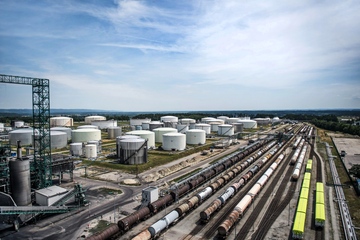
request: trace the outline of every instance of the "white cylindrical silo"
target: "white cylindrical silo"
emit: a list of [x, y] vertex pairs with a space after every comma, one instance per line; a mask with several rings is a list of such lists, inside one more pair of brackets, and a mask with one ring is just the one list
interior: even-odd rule
[[177, 123], [178, 121], [178, 117], [174, 116], [162, 116], [160, 119], [161, 122], [168, 122]]
[[147, 162], [147, 148], [146, 144], [145, 139], [141, 138], [136, 139], [132, 138], [125, 138], [127, 139], [122, 139], [120, 142], [119, 148], [120, 156], [118, 155], [120, 159], [120, 163], [131, 164], [142, 164]]
[[237, 122], [241, 119], [239, 118], [229, 118], [225, 120], [225, 123], [228, 124], [232, 124]]
[[0, 132], [3, 132], [4, 130], [4, 123], [0, 123]]
[[183, 124], [178, 124], [177, 123], [176, 128], [179, 133], [183, 133], [185, 134], [189, 129], [189, 125]]
[[71, 134], [72, 130], [71, 128], [63, 127], [53, 127], [49, 129], [52, 131], [58, 131], [65, 132], [67, 135], [67, 139], [68, 141], [71, 140]]
[[256, 128], [257, 126], [257, 125], [256, 121], [246, 119], [242, 119], [238, 121], [238, 123], [242, 123], [244, 128], [245, 129]]
[[185, 149], [186, 147], [186, 135], [181, 133], [166, 133], [168, 134], [163, 134], [163, 139], [162, 148], [167, 151], [180, 151]]
[[205, 117], [201, 118], [201, 123], [206, 123], [211, 120], [216, 120], [216, 118], [212, 117]]
[[111, 139], [113, 139], [117, 138], [117, 137], [122, 135], [122, 128], [117, 126], [118, 127], [111, 127], [107, 129], [108, 134], [108, 138]]
[[243, 132], [244, 125], [242, 124], [244, 123], [240, 123], [239, 122], [232, 124], [234, 127], [234, 132], [237, 133]]
[[73, 118], [67, 117], [53, 117], [51, 118], [50, 119], [50, 127], [69, 127], [73, 126]]
[[223, 124], [219, 122], [211, 122], [210, 124], [211, 128], [211, 132], [218, 132], [218, 126]]
[[117, 125], [117, 121], [115, 120], [94, 120], [96, 121], [92, 121], [91, 124], [92, 125], [96, 126], [100, 129], [107, 129], [111, 127], [116, 127]]
[[83, 154], [83, 143], [71, 143], [70, 146], [70, 155], [73, 156], [82, 156]]
[[219, 119], [220, 119], [224, 121], [225, 123], [226, 121], [229, 117], [227, 116], [220, 116], [216, 118]]
[[83, 126], [78, 126], [77, 129], [99, 129], [99, 127], [94, 125], [81, 125]]
[[20, 129], [11, 131], [9, 132], [9, 136], [10, 144], [15, 146], [17, 145], [17, 141], [21, 141], [21, 146], [30, 145], [33, 143], [33, 129], [31, 128], [23, 128], [25, 129]]
[[144, 119], [130, 119], [130, 126], [139, 126], [143, 124], [141, 123], [150, 123], [151, 121], [151, 119], [146, 118]]
[[85, 145], [85, 157], [88, 158], [96, 158], [97, 156], [97, 146], [94, 144], [87, 144], [89, 145]]
[[102, 149], [101, 141], [93, 140], [89, 141], [86, 143], [89, 145], [93, 144], [91, 145], [96, 145], [97, 151], [97, 153], [101, 153]]
[[14, 128], [19, 128], [24, 127], [25, 124], [24, 121], [14, 121]]
[[122, 140], [129, 139], [138, 139], [142, 138], [136, 135], [122, 135], [124, 136], [120, 136], [116, 138], [116, 152], [118, 157], [120, 158], [120, 153], [121, 147], [120, 143]]
[[136, 131], [131, 131], [126, 133], [126, 135], [135, 135], [140, 137], [148, 141], [147, 145], [149, 149], [150, 148], [155, 148], [155, 133], [150, 131], [144, 130], [134, 130]]
[[51, 147], [51, 149], [58, 149], [63, 148], [67, 146], [67, 138], [68, 140], [67, 134], [66, 132], [58, 131], [50, 131]]
[[189, 125], [193, 123], [194, 125], [196, 122], [196, 120], [195, 119], [187, 118], [182, 118], [184, 119], [180, 119], [179, 123], [180, 121], [180, 123], [185, 125]]
[[85, 118], [85, 124], [91, 124], [92, 121], [105, 121], [106, 119], [106, 117], [102, 116], [88, 116], [86, 117]]
[[190, 145], [194, 145], [205, 144], [206, 142], [206, 132], [204, 130], [198, 129], [192, 129], [186, 132], [186, 143]]
[[149, 123], [149, 130], [152, 131], [155, 129], [164, 127], [164, 123], [163, 123], [159, 121], [153, 121]]
[[234, 135], [234, 129], [233, 125], [227, 124], [222, 124], [224, 125], [219, 125], [218, 128], [218, 135], [229, 136]]
[[156, 128], [158, 129], [154, 129], [153, 131], [155, 134], [155, 142], [163, 143], [162, 142], [163, 140], [162, 135], [168, 133], [177, 133], [177, 129], [171, 128]]
[[140, 125], [142, 126], [142, 130], [149, 130], [150, 129], [150, 125], [149, 122], [144, 122]]
[[201, 123], [199, 124], [195, 124], [195, 129], [200, 129], [205, 131], [207, 133], [205, 134], [210, 134], [211, 132], [211, 126], [209, 124], [205, 124]]
[[72, 142], [87, 142], [93, 140], [101, 140], [101, 131], [98, 129], [75, 129], [77, 130], [72, 130]]

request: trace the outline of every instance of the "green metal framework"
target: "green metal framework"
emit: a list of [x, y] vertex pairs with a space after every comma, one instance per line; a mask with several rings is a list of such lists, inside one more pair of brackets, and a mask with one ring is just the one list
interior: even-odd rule
[[33, 188], [38, 189], [44, 188], [52, 185], [52, 167], [50, 133], [50, 95], [49, 80], [45, 79], [26, 77], [6, 75], [0, 74], [0, 83], [5, 83], [27, 85], [31, 85], [32, 87], [33, 120], [34, 138], [34, 160], [31, 167]]

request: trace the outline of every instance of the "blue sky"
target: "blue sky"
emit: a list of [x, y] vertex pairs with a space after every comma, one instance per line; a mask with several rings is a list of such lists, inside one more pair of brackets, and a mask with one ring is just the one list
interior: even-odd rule
[[[50, 79], [51, 108], [77, 108], [128, 111], [238, 110], [303, 109], [334, 108], [360, 108], [360, 1], [253, 1], [231, 0], [222, 1], [208, 0], [193, 0], [175, 1], [171, 0], [123, 1], [94, 0], [90, 1], [76, 0], [49, 1], [41, 0], [0, 0], [0, 73]], [[31, 108], [31, 87], [7, 84], [0, 84], [0, 108]]]

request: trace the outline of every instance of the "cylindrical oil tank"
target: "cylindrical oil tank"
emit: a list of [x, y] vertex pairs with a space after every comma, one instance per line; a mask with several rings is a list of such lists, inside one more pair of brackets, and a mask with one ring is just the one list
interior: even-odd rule
[[174, 210], [168, 214], [163, 218], [158, 221], [154, 224], [149, 227], [148, 229], [151, 234], [152, 238], [153, 237], [160, 232], [166, 228], [178, 218], [179, 218], [179, 214], [178, 212]]
[[172, 127], [174, 128], [178, 122], [178, 117], [174, 116], [162, 116], [160, 119], [161, 122], [163, 122], [165, 127]]
[[24, 127], [25, 124], [24, 121], [14, 121], [13, 127], [15, 128], [19, 128]]
[[110, 120], [96, 120], [91, 122], [91, 125], [97, 126], [100, 129], [107, 129], [111, 127], [116, 127], [117, 125], [117, 120], [113, 120], [114, 119]]
[[226, 121], [229, 117], [227, 116], [220, 116], [216, 118], [219, 119], [220, 119], [224, 121], [225, 123]]
[[15, 146], [17, 145], [17, 141], [21, 141], [21, 145], [23, 146], [30, 145], [33, 143], [33, 129], [31, 128], [23, 128], [25, 129], [20, 129], [14, 130], [9, 132], [9, 136], [10, 144]]
[[63, 148], [67, 146], [67, 141], [68, 137], [66, 132], [58, 131], [50, 131], [51, 147], [51, 149], [58, 149]]
[[219, 125], [218, 128], [218, 135], [227, 136], [235, 135], [234, 134], [234, 127], [232, 125], [228, 124], [222, 124], [224, 125]]
[[149, 130], [150, 129], [150, 125], [149, 122], [144, 122], [140, 125], [142, 126], [142, 130]]
[[133, 139], [129, 138], [131, 139], [124, 139], [120, 141], [120, 162], [123, 163], [132, 165], [135, 164], [142, 164], [147, 162], [147, 147], [145, 143], [145, 139], [140, 138], [138, 139]]
[[243, 128], [245, 129], [256, 128], [257, 126], [257, 122], [252, 120], [246, 119], [241, 119], [236, 122], [241, 123], [243, 124]]
[[243, 132], [244, 125], [242, 124], [244, 123], [240, 123], [239, 122], [231, 124], [234, 126], [234, 132], [237, 133]]
[[69, 127], [73, 126], [73, 118], [67, 117], [53, 117], [51, 118], [50, 119], [50, 127]]
[[114, 139], [117, 138], [117, 137], [122, 135], [122, 128], [118, 126], [114, 127], [109, 127], [107, 130], [108, 134], [108, 138], [110, 139]]
[[190, 208], [189, 204], [185, 203], [183, 204], [182, 204], [176, 208], [176, 211], [180, 214], [178, 215], [182, 215], [187, 212]]
[[70, 155], [73, 156], [82, 156], [83, 154], [83, 143], [71, 143], [70, 146]]
[[208, 119], [210, 120], [206, 120], [205, 124], [206, 123], [211, 125], [212, 123], [225, 124], [225, 122], [223, 120], [219, 119]]
[[197, 195], [201, 200], [201, 201], [207, 198], [213, 191], [211, 187], [207, 187], [199, 193]]
[[240, 202], [236, 205], [235, 210], [237, 210], [240, 214], [244, 214], [243, 213], [247, 207], [251, 204], [252, 198], [250, 195], [245, 195]]
[[212, 122], [210, 123], [209, 123], [211, 127], [211, 132], [218, 132], [218, 126], [223, 124], [219, 123], [221, 122]]
[[205, 130], [197, 129], [190, 129], [190, 130], [186, 132], [186, 143], [190, 145], [194, 145], [205, 144], [206, 142], [206, 134]]
[[201, 212], [200, 211], [200, 216], [202, 220], [208, 220], [213, 212], [215, 212], [221, 205], [221, 201], [219, 199], [215, 199], [217, 200], [214, 200], [208, 208]]
[[67, 127], [53, 127], [49, 129], [52, 131], [58, 131], [65, 132], [67, 135], [67, 139], [68, 141], [71, 140], [71, 135], [72, 129]]
[[136, 127], [135, 125], [135, 130], [142, 130], [142, 125], [137, 125]]
[[183, 124], [178, 124], [177, 123], [176, 128], [179, 133], [181, 133], [185, 134], [189, 129], [189, 125]]
[[225, 120], [225, 123], [228, 124], [232, 124], [237, 122], [241, 119], [239, 118], [229, 118]]
[[4, 123], [0, 123], [0, 132], [3, 132], [4, 130]]
[[122, 135], [124, 136], [120, 136], [116, 138], [116, 149], [117, 157], [120, 158], [120, 153], [121, 155], [120, 151], [121, 147], [120, 145], [120, 141], [126, 139], [140, 139], [140, 137], [136, 135]]
[[11, 188], [12, 196], [15, 202], [18, 206], [27, 206], [31, 204], [31, 193], [30, 170], [30, 161], [28, 160], [12, 160], [14, 161], [9, 161], [10, 177], [10, 184]]
[[92, 121], [105, 121], [106, 119], [106, 117], [102, 116], [88, 116], [83, 120], [85, 120], [85, 124], [91, 124]]
[[94, 144], [89, 144], [85, 145], [85, 157], [88, 158], [96, 158], [97, 156], [97, 146]]
[[155, 128], [157, 129], [153, 129], [153, 131], [155, 134], [155, 142], [162, 143], [163, 141], [163, 134], [170, 133], [177, 133], [177, 129], [173, 128]]
[[202, 123], [198, 124], [195, 124], [195, 129], [199, 129], [204, 130], [206, 134], [210, 134], [211, 132], [211, 125]]
[[126, 132], [126, 135], [132, 135], [139, 136], [139, 137], [148, 141], [147, 143], [147, 147], [150, 148], [155, 148], [155, 133], [147, 130], [136, 130], [134, 131]]
[[270, 118], [254, 118], [253, 120], [257, 122], [257, 125], [266, 125], [270, 123], [271, 122]]
[[152, 120], [148, 118], [142, 119], [135, 119], [131, 118], [130, 121], [130, 126], [135, 126], [142, 125], [142, 123], [150, 123], [151, 121]]
[[101, 141], [91, 140], [92, 141], [88, 141], [87, 144], [95, 144], [96, 145], [97, 153], [101, 153], [102, 149]]
[[204, 117], [202, 118], [201, 119], [201, 123], [207, 123], [207, 121], [212, 120], [216, 120], [216, 118], [212, 117]]
[[159, 128], [163, 128], [164, 127], [164, 123], [163, 123], [159, 121], [151, 121], [149, 124], [149, 130], [152, 131], [155, 129]]
[[165, 133], [167, 134], [163, 134], [163, 141], [162, 148], [167, 151], [171, 151], [184, 150], [186, 147], [186, 135], [181, 133]]
[[83, 126], [78, 126], [77, 129], [99, 129], [99, 127], [94, 125], [81, 125]]
[[195, 124], [196, 122], [196, 120], [195, 119], [187, 118], [182, 118], [184, 119], [180, 119], [179, 122], [184, 125], [186, 125]]
[[77, 130], [72, 130], [72, 142], [87, 142], [93, 140], [101, 140], [101, 130], [97, 129], [75, 129]]

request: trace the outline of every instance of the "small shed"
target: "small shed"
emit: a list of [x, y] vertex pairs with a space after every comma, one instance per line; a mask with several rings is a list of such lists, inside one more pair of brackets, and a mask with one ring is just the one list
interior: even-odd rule
[[36, 203], [42, 206], [49, 206], [53, 205], [56, 201], [60, 200], [68, 191], [67, 189], [59, 187], [60, 186], [50, 186], [52, 187], [45, 188], [38, 190], [35, 191], [35, 195]]

